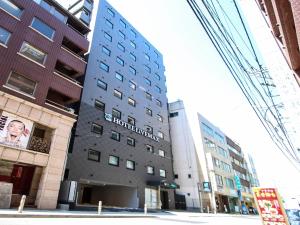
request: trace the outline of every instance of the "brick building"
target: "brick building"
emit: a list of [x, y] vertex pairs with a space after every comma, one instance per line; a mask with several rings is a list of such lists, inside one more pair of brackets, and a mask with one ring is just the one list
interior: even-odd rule
[[35, 206], [39, 208], [56, 208], [58, 192], [63, 171], [71, 130], [77, 116], [73, 105], [80, 100], [82, 87], [81, 83], [87, 65], [83, 55], [88, 51], [89, 43], [86, 38], [89, 28], [55, 1], [49, 0], [0, 0], [0, 115], [1, 119], [0, 134], [0, 182], [12, 183], [12, 195], [2, 195], [0, 186], [0, 200], [11, 201], [11, 206], [17, 206], [22, 195], [26, 195], [26, 205]]

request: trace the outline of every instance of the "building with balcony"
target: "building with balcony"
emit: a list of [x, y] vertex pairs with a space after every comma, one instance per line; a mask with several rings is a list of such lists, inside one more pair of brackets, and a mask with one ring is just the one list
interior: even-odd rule
[[240, 147], [227, 136], [217, 127], [200, 114], [190, 111], [186, 108], [181, 100], [169, 104], [169, 113], [170, 129], [174, 162], [173, 162], [175, 182], [181, 187], [176, 190], [175, 201], [176, 199], [176, 208], [181, 209], [205, 211], [226, 212], [239, 212], [242, 203], [249, 207], [252, 206], [253, 200], [250, 181], [251, 174], [247, 166], [244, 156]]
[[[124, 18], [110, 5], [105, 1], [94, 1], [91, 24], [94, 24], [90, 50], [78, 120], [74, 137], [71, 141], [64, 179], [60, 194], [60, 204], [68, 204], [72, 207], [96, 207], [100, 200], [104, 206], [135, 208], [143, 208], [146, 203], [148, 208], [160, 209], [174, 208], [174, 190], [177, 186], [173, 182], [172, 156], [170, 142], [166, 91], [163, 58], [160, 52], [150, 43]], [[70, 10], [75, 7], [70, 5]]]
[[0, 0], [0, 69], [1, 73], [0, 82], [0, 182], [12, 183], [12, 194], [5, 199], [13, 207], [18, 205], [22, 194], [27, 196], [25, 205], [51, 209], [56, 208], [58, 193], [66, 157], [72, 127], [77, 118], [75, 105], [80, 100], [83, 78], [85, 71], [86, 63], [84, 56], [88, 49], [89, 43], [86, 37], [90, 30], [85, 24], [66, 10], [54, 0]]

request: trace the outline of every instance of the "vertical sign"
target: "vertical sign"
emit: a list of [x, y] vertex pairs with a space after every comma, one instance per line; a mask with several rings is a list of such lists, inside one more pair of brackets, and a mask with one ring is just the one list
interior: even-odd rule
[[263, 225], [289, 225], [289, 223], [280, 197], [276, 189], [274, 188], [253, 188], [253, 191], [256, 204], [263, 223]]

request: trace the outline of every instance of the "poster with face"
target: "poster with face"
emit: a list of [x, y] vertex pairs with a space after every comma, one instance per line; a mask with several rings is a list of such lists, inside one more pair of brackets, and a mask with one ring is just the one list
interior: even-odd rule
[[10, 113], [4, 112], [0, 116], [0, 144], [6, 145], [18, 148], [22, 148], [26, 149], [30, 136], [31, 130], [32, 132], [33, 123], [30, 121], [16, 115]]

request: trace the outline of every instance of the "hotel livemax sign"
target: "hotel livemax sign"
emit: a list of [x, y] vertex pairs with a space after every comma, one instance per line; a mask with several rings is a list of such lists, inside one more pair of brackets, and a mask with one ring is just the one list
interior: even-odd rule
[[107, 113], [105, 113], [105, 120], [112, 122], [128, 129], [136, 133], [149, 138], [157, 142], [159, 142], [159, 138], [152, 134], [148, 132], [134, 126], [121, 120], [117, 118], [112, 116], [111, 114]]

